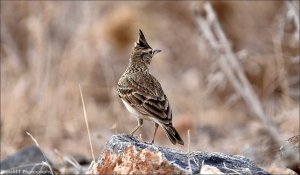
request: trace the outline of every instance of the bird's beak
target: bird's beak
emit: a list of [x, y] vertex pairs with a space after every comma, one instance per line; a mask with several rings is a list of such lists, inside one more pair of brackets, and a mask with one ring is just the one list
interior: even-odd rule
[[154, 49], [156, 50], [153, 50], [153, 55], [154, 55], [158, 53], [162, 51], [158, 49]]

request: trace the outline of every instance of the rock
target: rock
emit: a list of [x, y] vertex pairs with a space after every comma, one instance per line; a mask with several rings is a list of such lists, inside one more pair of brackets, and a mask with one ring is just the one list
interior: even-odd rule
[[210, 174], [227, 174], [231, 173], [238, 174], [260, 174], [267, 175], [269, 173], [258, 167], [248, 159], [242, 156], [236, 155], [231, 156], [221, 153], [210, 153], [197, 151], [188, 153], [173, 149], [162, 147], [139, 141], [133, 137], [125, 134], [120, 134], [118, 135], [113, 135], [106, 144], [106, 147], [103, 153], [96, 163], [91, 167], [88, 173], [101, 174], [126, 174], [130, 173], [143, 174], [197, 174], [201, 173]]
[[34, 146], [29, 146], [18, 152], [8, 157], [4, 160], [0, 162], [1, 175], [2, 174], [52, 174], [49, 167], [45, 164], [50, 161], [44, 156], [44, 155], [40, 149], [37, 146], [33, 145]]

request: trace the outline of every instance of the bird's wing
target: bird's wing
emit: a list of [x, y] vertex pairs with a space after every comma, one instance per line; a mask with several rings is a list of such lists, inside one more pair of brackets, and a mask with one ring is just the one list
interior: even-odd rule
[[140, 76], [143, 78], [138, 78], [139, 76], [128, 76], [123, 78], [123, 80], [119, 81], [118, 86], [118, 91], [120, 98], [126, 101], [130, 105], [143, 115], [146, 115], [154, 118], [163, 123], [167, 124], [171, 122], [172, 118], [172, 114], [170, 106], [167, 97], [164, 93], [160, 85], [156, 79], [152, 75], [148, 74], [149, 75]]

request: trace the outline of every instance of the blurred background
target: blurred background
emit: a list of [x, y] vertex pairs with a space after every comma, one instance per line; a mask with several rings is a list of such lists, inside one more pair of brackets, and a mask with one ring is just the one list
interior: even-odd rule
[[[172, 145], [160, 128], [156, 138], [156, 144], [187, 151], [188, 140], [187, 133], [190, 129], [190, 150], [219, 152], [244, 155], [271, 172], [284, 172], [285, 168], [277, 162], [276, 152], [278, 147], [266, 131], [264, 125], [236, 91], [218, 64], [220, 56], [209, 44], [199, 26], [194, 11], [203, 6], [203, 2], [190, 1], [186, 2], [150, 2], [122, 1], [118, 2], [50, 1], [1, 1], [1, 160], [33, 142], [26, 132], [32, 133], [42, 149], [52, 151], [56, 149], [65, 155], [81, 155], [91, 158], [88, 137], [84, 121], [83, 110], [78, 86], [81, 85], [85, 102], [94, 151], [98, 158], [111, 134], [128, 133], [136, 126], [137, 122], [124, 107], [116, 93], [116, 85], [119, 78], [126, 69], [130, 53], [138, 36], [138, 30], [141, 29], [151, 47], [163, 50], [152, 59], [150, 71], [160, 82], [169, 99], [173, 112], [173, 123], [186, 143], [185, 147]], [[221, 2], [213, 1], [212, 6], [246, 76], [259, 99], [265, 112], [275, 124], [279, 134], [278, 139], [283, 141], [299, 133], [299, 27], [293, 19], [291, 8], [287, 1], [231, 1]], [[150, 141], [154, 130], [154, 125], [150, 122], [144, 122], [143, 129], [138, 131], [137, 135], [146, 141]], [[299, 1], [293, 3], [299, 13]]]

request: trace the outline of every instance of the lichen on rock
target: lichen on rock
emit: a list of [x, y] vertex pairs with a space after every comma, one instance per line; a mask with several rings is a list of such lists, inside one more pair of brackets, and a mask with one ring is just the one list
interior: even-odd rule
[[197, 174], [205, 172], [211, 174], [211, 173], [224, 174], [232, 173], [239, 174], [258, 174], [267, 175], [269, 173], [258, 167], [248, 159], [239, 155], [228, 155], [221, 153], [213, 152], [215, 153], [199, 152], [201, 151], [186, 153], [178, 150], [162, 147], [139, 141], [130, 135], [122, 134], [117, 135], [113, 135], [107, 143], [104, 152], [93, 167], [89, 171], [89, 173], [98, 174]]

